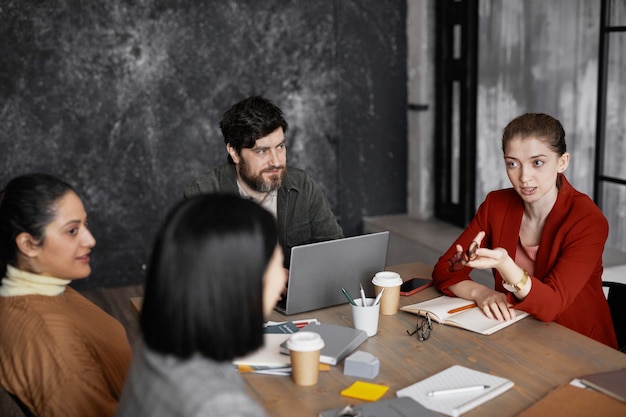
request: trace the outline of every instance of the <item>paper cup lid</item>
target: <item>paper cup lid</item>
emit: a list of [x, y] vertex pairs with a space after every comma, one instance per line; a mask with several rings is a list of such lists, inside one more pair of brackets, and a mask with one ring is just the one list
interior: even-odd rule
[[380, 287], [394, 287], [402, 284], [403, 281], [399, 274], [394, 272], [388, 271], [383, 271], [375, 274], [374, 278], [372, 279], [372, 283]]
[[312, 332], [303, 331], [299, 331], [290, 337], [287, 342], [287, 348], [290, 350], [307, 352], [305, 351], [314, 351], [322, 349], [324, 346], [324, 342], [322, 338], [318, 333]]

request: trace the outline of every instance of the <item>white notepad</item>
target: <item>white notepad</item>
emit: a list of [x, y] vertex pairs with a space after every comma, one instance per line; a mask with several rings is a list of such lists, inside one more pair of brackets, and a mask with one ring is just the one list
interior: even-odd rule
[[[454, 365], [432, 376], [397, 391], [396, 396], [401, 397], [410, 397], [428, 409], [450, 416], [456, 417], [499, 395], [514, 386], [513, 381], [458, 365]], [[429, 395], [430, 392], [449, 389], [470, 387], [481, 385], [486, 385], [490, 387], [480, 391], [433, 396]]]

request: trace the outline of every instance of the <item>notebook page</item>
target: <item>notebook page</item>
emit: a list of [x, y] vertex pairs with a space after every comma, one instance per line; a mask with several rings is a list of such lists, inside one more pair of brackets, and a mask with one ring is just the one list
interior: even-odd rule
[[528, 316], [530, 314], [519, 310], [515, 310], [516, 314], [516, 318], [511, 321], [499, 321], [496, 319], [490, 319], [479, 308], [473, 308], [452, 316], [446, 321], [446, 324], [455, 325], [474, 332], [486, 335], [489, 335], [522, 319]]
[[243, 357], [235, 359], [232, 364], [237, 365], [260, 366], [271, 366], [273, 367], [290, 366], [290, 357], [280, 353], [280, 344], [285, 342], [291, 335], [290, 334], [264, 333], [264, 345], [257, 350]]
[[465, 306], [473, 302], [462, 298], [450, 297], [444, 295], [422, 302], [402, 307], [401, 310], [411, 312], [415, 314], [419, 311], [424, 312], [430, 312], [434, 320], [441, 323], [445, 321], [449, 316], [448, 311]]
[[[397, 391], [396, 396], [401, 397], [410, 397], [428, 409], [454, 417], [470, 410], [513, 387], [513, 382], [505, 378], [495, 376], [458, 365], [454, 365], [430, 377]], [[429, 396], [428, 393], [434, 391], [468, 387], [478, 385], [489, 385], [487, 389], [472, 392], [437, 396]]]

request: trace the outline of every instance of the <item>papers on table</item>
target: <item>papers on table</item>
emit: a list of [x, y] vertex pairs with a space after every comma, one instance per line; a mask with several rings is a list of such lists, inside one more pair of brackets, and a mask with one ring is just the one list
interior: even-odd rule
[[304, 320], [283, 322], [269, 322], [265, 324], [264, 345], [256, 351], [233, 361], [233, 364], [237, 366], [240, 372], [254, 372], [275, 375], [291, 375], [291, 370], [290, 357], [280, 353], [280, 345], [288, 339], [290, 335], [298, 331], [302, 327], [312, 323], [317, 323], [317, 319], [308, 319]]

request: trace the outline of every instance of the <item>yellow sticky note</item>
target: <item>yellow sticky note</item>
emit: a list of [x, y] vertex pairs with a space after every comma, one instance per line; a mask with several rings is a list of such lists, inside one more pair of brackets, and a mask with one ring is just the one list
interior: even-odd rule
[[356, 381], [349, 387], [341, 391], [341, 395], [343, 396], [369, 401], [375, 401], [381, 398], [389, 388], [389, 387], [377, 384], [369, 383], [360, 381]]

